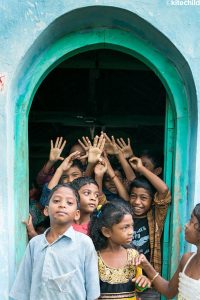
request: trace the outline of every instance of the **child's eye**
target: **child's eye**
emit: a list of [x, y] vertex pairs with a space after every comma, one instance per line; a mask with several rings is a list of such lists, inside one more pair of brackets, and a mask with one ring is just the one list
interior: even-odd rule
[[141, 196], [141, 200], [145, 200], [143, 201], [148, 200], [149, 200], [149, 197], [145, 196]]
[[98, 198], [99, 196], [98, 192], [96, 195], [95, 193], [95, 197]]
[[85, 193], [84, 191], [84, 195], [87, 196], [89, 195], [89, 192], [86, 191]]
[[73, 202], [69, 201], [67, 201], [67, 203], [69, 206], [73, 205]]
[[59, 203], [60, 200], [58, 199], [53, 199], [54, 204], [55, 203]]

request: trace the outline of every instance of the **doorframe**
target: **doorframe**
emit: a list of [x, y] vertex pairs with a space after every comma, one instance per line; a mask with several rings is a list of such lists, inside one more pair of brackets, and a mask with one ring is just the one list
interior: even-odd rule
[[14, 135], [14, 149], [16, 158], [14, 164], [14, 199], [15, 221], [15, 262], [17, 267], [25, 250], [26, 242], [26, 236], [25, 227], [21, 224], [21, 220], [26, 218], [28, 211], [28, 141], [28, 121], [29, 111], [35, 94], [42, 81], [55, 67], [63, 61], [75, 55], [86, 51], [98, 49], [110, 49], [120, 51], [130, 55], [140, 60], [148, 66], [159, 78], [165, 87], [172, 109], [175, 129], [174, 148], [172, 183], [173, 204], [171, 215], [171, 262], [172, 260], [170, 275], [176, 269], [179, 258], [184, 252], [184, 242], [183, 229], [187, 214], [188, 160], [190, 131], [189, 116], [189, 105], [187, 99], [187, 93], [184, 87], [183, 79], [171, 60], [170, 60], [146, 41], [140, 39], [131, 32], [126, 31], [122, 29], [108, 28], [94, 28], [87, 30], [75, 31], [58, 40], [53, 43], [46, 49], [42, 49], [40, 53], [32, 61], [29, 65], [24, 64], [21, 71], [22, 76], [16, 83], [13, 91], [18, 90], [16, 94], [12, 94], [15, 104]]

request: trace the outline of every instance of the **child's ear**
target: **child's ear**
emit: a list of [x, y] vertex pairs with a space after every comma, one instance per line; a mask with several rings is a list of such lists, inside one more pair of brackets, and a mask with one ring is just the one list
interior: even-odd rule
[[103, 235], [107, 238], [109, 238], [111, 236], [110, 233], [110, 229], [105, 227], [102, 227], [101, 231]]
[[43, 211], [43, 212], [45, 216], [49, 216], [48, 209], [50, 208], [47, 206], [46, 205]]
[[162, 173], [162, 167], [159, 167], [154, 169], [154, 174], [158, 176]]
[[76, 210], [75, 214], [74, 221], [78, 221], [80, 218], [80, 210]]

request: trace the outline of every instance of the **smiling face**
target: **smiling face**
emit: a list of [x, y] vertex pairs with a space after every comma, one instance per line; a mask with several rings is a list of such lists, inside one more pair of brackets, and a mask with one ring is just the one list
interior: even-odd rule
[[53, 194], [49, 202], [49, 205], [45, 207], [44, 213], [45, 215], [50, 217], [50, 220], [51, 226], [55, 224], [60, 225], [71, 225], [74, 221], [79, 219], [79, 211], [77, 208], [77, 201], [75, 195], [71, 189], [67, 187], [59, 187]]
[[91, 183], [90, 184], [86, 184], [81, 187], [78, 192], [80, 197], [80, 206], [81, 212], [87, 213], [91, 214], [97, 207], [98, 205], [99, 189], [98, 188], [95, 184]]
[[137, 217], [141, 217], [145, 216], [150, 209], [152, 201], [152, 199], [149, 193], [146, 189], [142, 188], [138, 188], [134, 187], [131, 191], [130, 196], [130, 204], [132, 205], [134, 214]]
[[133, 219], [131, 215], [132, 214], [127, 214], [123, 216], [122, 220], [118, 224], [114, 224], [111, 229], [106, 228], [102, 228], [102, 233], [113, 243], [119, 245], [128, 244], [132, 241], [133, 237]]
[[188, 223], [185, 226], [185, 237], [186, 241], [192, 244], [197, 245], [198, 245], [200, 241], [200, 237], [199, 224], [198, 219], [192, 214], [190, 219]]

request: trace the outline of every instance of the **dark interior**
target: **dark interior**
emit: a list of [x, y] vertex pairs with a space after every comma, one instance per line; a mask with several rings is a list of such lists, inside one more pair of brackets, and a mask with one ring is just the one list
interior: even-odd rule
[[48, 159], [50, 148], [50, 139], [54, 139], [58, 136], [66, 137], [67, 145], [64, 151], [65, 156], [69, 149], [77, 140], [83, 136], [88, 136], [91, 138], [102, 130], [106, 131], [108, 135], [112, 135], [125, 138], [130, 137], [134, 151], [138, 156], [142, 149], [155, 150], [163, 154], [164, 142], [164, 133], [166, 93], [162, 83], [152, 70], [140, 61], [129, 55], [116, 51], [103, 49], [85, 52], [81, 54], [76, 55], [62, 63], [52, 71], [49, 74], [44, 80], [37, 91], [33, 101], [29, 116], [29, 152], [30, 174], [30, 183], [34, 179], [37, 173]]

